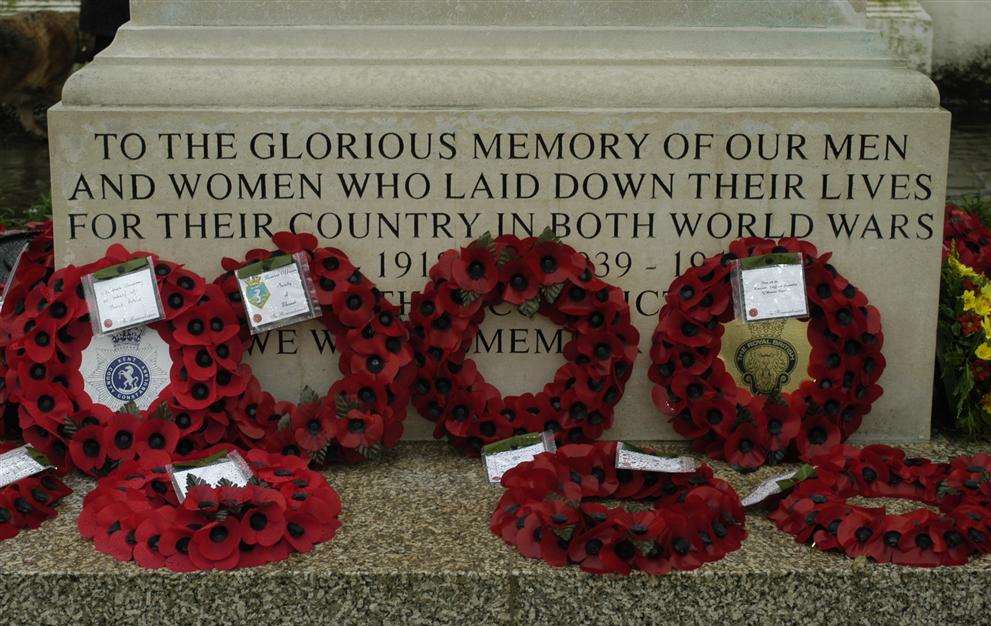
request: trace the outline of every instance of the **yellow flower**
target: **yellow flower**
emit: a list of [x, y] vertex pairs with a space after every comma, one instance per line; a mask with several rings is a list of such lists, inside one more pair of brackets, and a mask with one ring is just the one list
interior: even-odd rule
[[980, 295], [970, 290], [965, 291], [963, 295], [964, 311], [972, 311], [977, 315], [981, 317], [985, 317], [991, 314], [991, 290], [984, 291], [988, 288], [982, 288]]
[[959, 276], [976, 279], [980, 279], [980, 275], [968, 266], [960, 262], [956, 255], [948, 257], [948, 261], [951, 267]]
[[986, 412], [991, 413], [991, 392], [984, 395], [982, 399], [982, 406]]
[[978, 346], [975, 351], [975, 355], [980, 359], [986, 361], [991, 361], [991, 343], [985, 342]]

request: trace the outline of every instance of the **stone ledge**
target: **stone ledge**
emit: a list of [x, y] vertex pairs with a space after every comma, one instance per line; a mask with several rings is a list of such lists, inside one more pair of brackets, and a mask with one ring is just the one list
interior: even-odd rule
[[[637, 574], [626, 577], [585, 575], [575, 568], [556, 569], [522, 557], [488, 532], [487, 521], [502, 488], [485, 483], [480, 462], [457, 457], [446, 445], [435, 443], [405, 443], [377, 463], [331, 471], [326, 475], [344, 501], [343, 526], [333, 541], [280, 564], [229, 573], [179, 575], [116, 562], [80, 538], [74, 525], [84, 496], [92, 481], [76, 477], [69, 481], [76, 491], [62, 507], [60, 517], [41, 528], [0, 544], [0, 623], [187, 623], [202, 621], [222, 623], [352, 623], [648, 623], [652, 622], [979, 623], [991, 610], [991, 558], [978, 559], [963, 567], [928, 570], [887, 566], [854, 567], [854, 561], [801, 546], [757, 514], [747, 517], [749, 537], [738, 552], [694, 572], [655, 577]], [[718, 474], [743, 493], [782, 468], [767, 468], [749, 475], [737, 474], [723, 464], [713, 464]], [[978, 449], [939, 440], [906, 448], [938, 460]], [[660, 444], [672, 451], [685, 451], [681, 444]]]

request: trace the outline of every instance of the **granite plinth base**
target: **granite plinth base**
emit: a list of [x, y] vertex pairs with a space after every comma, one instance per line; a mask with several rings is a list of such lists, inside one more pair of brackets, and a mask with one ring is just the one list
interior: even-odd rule
[[[488, 517], [503, 489], [486, 483], [479, 461], [460, 458], [443, 443], [404, 443], [377, 462], [327, 472], [344, 503], [343, 526], [334, 540], [279, 564], [233, 572], [183, 575], [144, 570], [99, 553], [77, 533], [76, 522], [83, 496], [94, 483], [78, 477], [69, 480], [76, 492], [62, 505], [59, 517], [38, 529], [0, 544], [0, 624], [312, 623], [633, 624], [655, 623], [980, 623], [991, 613], [991, 558], [978, 559], [963, 567], [930, 570], [862, 564], [798, 544], [754, 511], [747, 521], [749, 536], [740, 550], [697, 571], [657, 577], [635, 574], [628, 577], [586, 575], [575, 568], [558, 569], [522, 557], [488, 532]], [[743, 493], [783, 468], [768, 468], [744, 476], [717, 462], [716, 472]], [[942, 459], [979, 448], [938, 439], [909, 448], [912, 453]], [[680, 444], [660, 444], [672, 451], [685, 451]]]

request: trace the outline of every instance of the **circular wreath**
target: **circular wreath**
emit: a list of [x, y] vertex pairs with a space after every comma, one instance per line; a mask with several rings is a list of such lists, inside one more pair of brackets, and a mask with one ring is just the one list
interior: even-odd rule
[[[839, 274], [829, 261], [832, 253], [820, 254], [810, 242], [792, 239], [745, 238], [734, 241], [727, 252], [710, 257], [672, 282], [653, 337], [648, 377], [654, 382], [653, 401], [660, 410], [669, 415], [675, 432], [692, 440], [695, 449], [740, 468], [750, 469], [784, 460], [795, 452], [805, 460], [850, 437], [883, 390], [877, 383], [885, 365], [880, 315], [863, 293]], [[719, 355], [724, 325], [734, 319], [730, 273], [732, 260], [778, 252], [802, 253], [809, 310], [807, 335], [811, 348], [807, 377], [794, 392], [783, 392], [776, 396], [752, 396], [736, 384]]]
[[[7, 385], [19, 401], [19, 420], [26, 440], [66, 471], [73, 466], [90, 475], [109, 474], [118, 464], [154, 450], [186, 454], [224, 440], [235, 403], [245, 390], [251, 370], [241, 363], [243, 349], [237, 337], [237, 318], [218, 287], [205, 285], [203, 279], [181, 266], [143, 252], [129, 252], [119, 245], [112, 245], [102, 259], [81, 267], [69, 266], [54, 273], [46, 283], [29, 293], [24, 310], [12, 320], [15, 333], [5, 352], [9, 366]], [[87, 392], [80, 368], [83, 352], [94, 338], [82, 286], [82, 277], [111, 265], [151, 256], [164, 310], [164, 319], [147, 325], [167, 344], [171, 360], [170, 381], [144, 411], [130, 403], [116, 410], [94, 401]]]
[[[799, 543], [811, 542], [820, 550], [841, 552], [851, 557], [864, 556], [876, 562], [925, 567], [966, 564], [971, 555], [991, 553], [991, 455], [984, 453], [969, 457], [958, 457], [947, 463], [937, 463], [921, 458], [906, 458], [903, 450], [876, 444], [862, 449], [840, 444], [815, 460], [817, 476], [800, 483], [782, 499], [769, 518], [782, 530], [794, 536]], [[938, 508], [940, 513], [925, 508], [902, 514], [888, 514], [883, 506], [876, 508], [851, 504], [847, 501], [854, 496], [908, 499]]]
[[[674, 570], [691, 570], [719, 559], [739, 548], [746, 535], [743, 508], [737, 494], [728, 483], [715, 478], [707, 465], [692, 473], [671, 474], [614, 468], [616, 444], [603, 442], [592, 444], [569, 444], [552, 453], [542, 453], [508, 471], [501, 480], [505, 490], [490, 521], [490, 530], [529, 558], [541, 559], [556, 567], [576, 563], [586, 572], [627, 574], [635, 568], [653, 574], [664, 574]], [[588, 500], [655, 500], [652, 509], [632, 512]]]
[[[10, 284], [3, 306], [0, 310], [0, 439], [20, 439], [20, 434], [17, 419], [16, 403], [8, 392], [6, 379], [7, 367], [4, 351], [12, 335], [12, 329], [7, 326], [11, 320], [25, 310], [27, 297], [36, 287], [44, 283], [54, 271], [54, 251], [52, 222], [49, 220], [42, 223], [30, 223], [25, 226], [34, 234], [26, 247], [14, 274], [7, 277]], [[0, 290], [4, 289], [6, 285], [0, 282]]]
[[[0, 541], [14, 537], [22, 530], [35, 529], [45, 521], [57, 516], [55, 508], [64, 497], [72, 493], [71, 489], [60, 480], [51, 468], [40, 473], [20, 479], [0, 489]], [[16, 445], [0, 443], [0, 455], [17, 447]]]
[[985, 225], [977, 214], [966, 210], [954, 204], [946, 204], [945, 211], [943, 246], [943, 255], [944, 259], [955, 249], [961, 262], [981, 274], [987, 275], [991, 274], [991, 228]]
[[[205, 485], [190, 487], [183, 502], [179, 504], [166, 467], [170, 460], [167, 454], [156, 452], [122, 464], [118, 471], [100, 480], [95, 489], [85, 496], [78, 524], [82, 537], [94, 540], [96, 549], [121, 561], [133, 561], [143, 568], [156, 569], [164, 567], [173, 571], [226, 570], [256, 566], [285, 559], [294, 552], [307, 553], [316, 544], [330, 540], [339, 528], [340, 498], [320, 474], [307, 468], [304, 459], [279, 455], [256, 449], [243, 455], [255, 477], [246, 487], [212, 487]], [[231, 447], [219, 446], [207, 451], [211, 454]]]
[[[508, 234], [492, 239], [488, 234], [459, 250], [446, 250], [429, 272], [429, 283], [412, 297], [409, 326], [419, 368], [413, 387], [413, 402], [422, 416], [436, 423], [434, 438], [445, 438], [466, 454], [477, 456], [484, 445], [517, 433], [553, 431], [559, 444], [596, 440], [612, 423], [614, 408], [621, 398], [638, 350], [639, 333], [630, 323], [630, 312], [622, 290], [596, 278], [592, 264], [581, 254], [546, 233], [538, 238], [521, 239]], [[481, 375], [473, 360], [465, 356], [485, 318], [485, 308], [504, 303], [515, 304], [524, 315], [542, 314], [572, 335], [563, 351], [566, 361], [542, 391], [505, 397]]]
[[342, 251], [317, 245], [317, 239], [312, 234], [281, 232], [272, 237], [277, 250], [251, 250], [243, 260], [223, 259], [224, 274], [215, 280], [237, 311], [240, 338], [245, 348], [251, 344], [251, 335], [234, 271], [246, 265], [275, 256], [302, 253], [306, 255], [322, 312], [320, 321], [333, 335], [342, 378], [334, 382], [323, 399], [306, 388], [299, 404], [277, 400], [254, 378], [239, 402], [236, 414], [237, 440], [249, 447], [259, 446], [286, 454], [305, 455], [318, 466], [334, 461], [355, 462], [373, 455], [382, 447], [394, 447], [401, 437], [409, 399], [409, 387], [415, 369], [407, 331], [400, 318], [400, 311], [356, 268]]

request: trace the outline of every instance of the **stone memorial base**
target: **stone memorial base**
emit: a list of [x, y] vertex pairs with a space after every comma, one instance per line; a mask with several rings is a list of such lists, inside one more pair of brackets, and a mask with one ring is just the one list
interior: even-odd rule
[[[265, 567], [221, 573], [178, 575], [116, 562], [80, 538], [75, 526], [84, 494], [93, 487], [90, 479], [72, 478], [68, 483], [77, 491], [61, 505], [59, 517], [43, 527], [0, 544], [0, 624], [228, 623], [581, 624], [707, 623], [978, 623], [991, 612], [991, 557], [956, 568], [923, 569], [863, 564], [797, 544], [756, 512], [747, 517], [748, 536], [741, 549], [694, 572], [654, 577], [636, 573], [628, 577], [587, 575], [573, 567], [558, 569], [524, 558], [488, 531], [488, 519], [503, 488], [485, 483], [481, 462], [464, 459], [440, 443], [405, 443], [378, 462], [328, 472], [328, 479], [343, 500], [342, 526], [334, 540], [316, 547], [314, 552]], [[715, 472], [742, 493], [783, 469], [770, 467], [744, 476], [716, 462]], [[907, 448], [913, 453], [941, 460], [980, 448], [937, 440]], [[679, 444], [663, 444], [671, 452], [685, 451]]]

